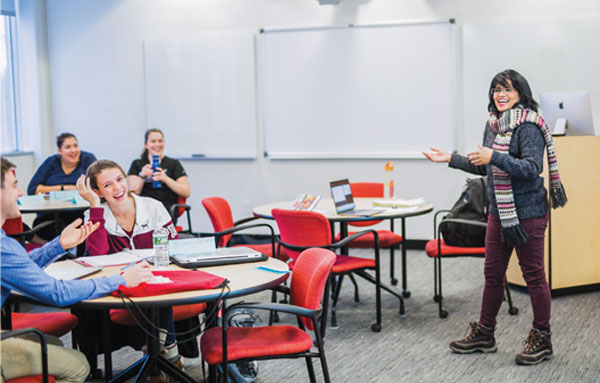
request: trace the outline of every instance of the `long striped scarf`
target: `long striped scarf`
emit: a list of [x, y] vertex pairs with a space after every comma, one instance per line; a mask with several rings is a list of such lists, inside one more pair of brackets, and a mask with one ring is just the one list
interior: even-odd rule
[[[566, 193], [560, 179], [554, 145], [550, 131], [547, 125], [539, 114], [532, 110], [520, 108], [514, 108], [502, 113], [498, 119], [494, 114], [490, 114], [489, 125], [496, 134], [492, 148], [496, 151], [508, 155], [509, 148], [513, 133], [518, 126], [528, 122], [537, 125], [543, 134], [547, 148], [550, 183], [550, 192], [553, 208], [566, 205], [567, 200]], [[520, 224], [515, 204], [510, 175], [496, 166], [492, 166], [494, 189], [504, 240], [511, 245], [520, 245], [526, 242], [528, 238], [527, 234]]]

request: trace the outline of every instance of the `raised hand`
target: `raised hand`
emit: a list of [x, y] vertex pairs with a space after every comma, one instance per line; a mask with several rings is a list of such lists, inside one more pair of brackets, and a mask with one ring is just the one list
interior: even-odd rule
[[451, 158], [451, 154], [443, 150], [435, 148], [431, 147], [433, 148], [430, 148], [431, 152], [422, 152], [424, 156], [430, 160], [430, 161], [439, 163], [444, 162], [449, 162]]
[[100, 224], [99, 222], [92, 224], [92, 222], [88, 222], [83, 224], [81, 218], [78, 218], [70, 224], [63, 229], [60, 236], [59, 241], [63, 249], [68, 249], [76, 246], [83, 242], [90, 234], [98, 228]]
[[101, 203], [100, 197], [93, 191], [90, 185], [90, 179], [85, 176], [86, 175], [81, 175], [77, 181], [76, 186], [78, 192], [85, 200], [89, 202], [91, 207], [99, 207]]

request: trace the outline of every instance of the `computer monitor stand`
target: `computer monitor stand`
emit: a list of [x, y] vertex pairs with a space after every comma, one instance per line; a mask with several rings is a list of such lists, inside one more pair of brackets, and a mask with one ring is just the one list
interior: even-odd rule
[[554, 127], [552, 131], [552, 135], [555, 136], [563, 136], [566, 134], [566, 130], [568, 127], [568, 122], [566, 118], [557, 118]]

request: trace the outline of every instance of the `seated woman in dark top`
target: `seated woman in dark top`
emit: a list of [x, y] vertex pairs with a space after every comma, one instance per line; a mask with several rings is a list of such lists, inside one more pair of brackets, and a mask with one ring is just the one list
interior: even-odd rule
[[[164, 155], [164, 136], [161, 130], [157, 129], [148, 129], [145, 134], [145, 140], [144, 149], [140, 158], [133, 161], [129, 169], [127, 178], [129, 189], [136, 194], [153, 198], [162, 202], [169, 213], [172, 205], [177, 203], [178, 197], [188, 198], [190, 195], [190, 187], [187, 175], [180, 162]], [[159, 155], [160, 167], [153, 171], [152, 166], [152, 155]], [[161, 181], [161, 186], [154, 189], [152, 181]]]
[[[58, 153], [51, 156], [46, 159], [37, 170], [30, 182], [27, 189], [27, 193], [31, 195], [53, 191], [70, 190], [76, 190], [75, 184], [80, 176], [86, 173], [88, 166], [96, 161], [96, 157], [91, 153], [80, 150], [77, 139], [72, 133], [63, 133], [56, 137], [57, 149]], [[41, 230], [37, 234], [41, 242], [51, 240], [59, 234], [56, 230], [57, 226], [51, 225], [46, 228]], [[68, 212], [58, 215], [65, 225], [69, 224], [77, 218], [83, 218], [82, 212]], [[39, 214], [35, 220], [33, 226], [54, 218], [53, 214]]]

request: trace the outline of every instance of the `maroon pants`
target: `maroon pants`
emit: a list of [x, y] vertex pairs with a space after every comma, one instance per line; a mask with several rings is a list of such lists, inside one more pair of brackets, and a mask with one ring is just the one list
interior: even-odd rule
[[[525, 244], [515, 247], [520, 267], [530, 295], [534, 315], [533, 328], [543, 331], [550, 331], [551, 296], [545, 273], [544, 262], [545, 231], [547, 226], [548, 216], [521, 221], [520, 223], [528, 235], [528, 240]], [[502, 240], [501, 231], [501, 224], [499, 218], [489, 214], [485, 245], [485, 260], [484, 271], [485, 281], [480, 318], [480, 324], [491, 328], [495, 327], [497, 315], [503, 300], [504, 292], [505, 275], [513, 248]]]

